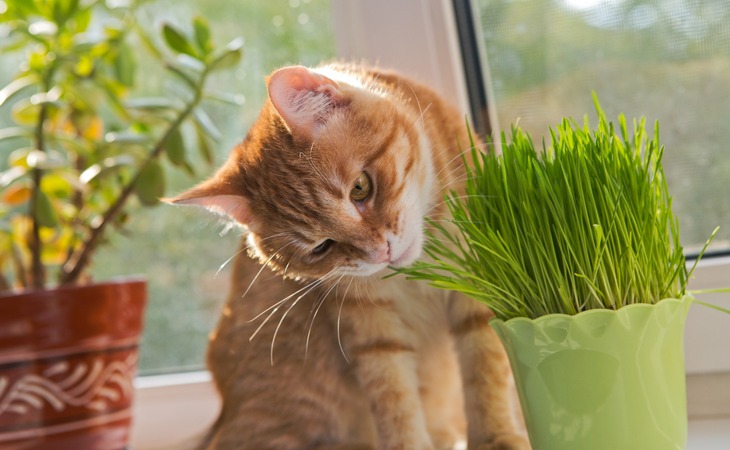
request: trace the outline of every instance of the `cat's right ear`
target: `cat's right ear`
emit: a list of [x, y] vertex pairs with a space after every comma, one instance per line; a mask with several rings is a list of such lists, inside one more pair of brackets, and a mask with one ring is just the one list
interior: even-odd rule
[[212, 178], [173, 198], [165, 198], [161, 201], [171, 204], [182, 205], [191, 205], [201, 207], [218, 214], [226, 216], [250, 228], [254, 225], [254, 220], [248, 200], [244, 197], [231, 191], [229, 187]]
[[310, 139], [314, 138], [321, 127], [337, 109], [344, 106], [348, 103], [341, 91], [338, 83], [321, 74], [302, 66], [289, 66], [276, 71], [267, 79], [269, 97], [277, 111], [292, 133], [302, 135]]

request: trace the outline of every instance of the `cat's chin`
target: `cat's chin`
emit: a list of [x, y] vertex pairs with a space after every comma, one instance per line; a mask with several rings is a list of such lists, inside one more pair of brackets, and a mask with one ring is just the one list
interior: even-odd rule
[[400, 254], [391, 260], [389, 266], [396, 268], [401, 268], [406, 267], [413, 263], [420, 256], [421, 250], [420, 239], [414, 239]]
[[344, 275], [356, 277], [365, 278], [373, 276], [382, 272], [389, 267], [389, 263], [381, 263], [377, 264], [369, 264], [361, 266], [357, 269], [344, 271]]

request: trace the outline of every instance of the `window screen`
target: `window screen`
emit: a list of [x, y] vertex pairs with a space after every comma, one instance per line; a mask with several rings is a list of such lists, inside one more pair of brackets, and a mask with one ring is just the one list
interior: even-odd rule
[[666, 148], [664, 164], [674, 201], [675, 213], [679, 215], [685, 249], [690, 254], [699, 250], [715, 227], [720, 224], [721, 230], [711, 248], [719, 253], [730, 249], [730, 70], [730, 3], [726, 0], [683, 1], [679, 0], [555, 0], [549, 1], [477, 0], [475, 13], [481, 27], [493, 102], [499, 128], [509, 131], [510, 124], [517, 122], [533, 136], [534, 142], [549, 141], [548, 127], [556, 125], [562, 117], [570, 116], [581, 122], [587, 112], [595, 124], [591, 92], [595, 90], [609, 118], [624, 112], [628, 119], [646, 116], [648, 128], [659, 120], [660, 138]]

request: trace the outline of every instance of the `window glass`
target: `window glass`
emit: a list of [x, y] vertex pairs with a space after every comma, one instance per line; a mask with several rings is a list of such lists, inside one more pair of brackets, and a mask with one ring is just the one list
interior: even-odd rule
[[[94, 277], [101, 280], [124, 274], [144, 274], [149, 281], [149, 298], [141, 360], [141, 374], [203, 368], [208, 334], [215, 325], [229, 287], [229, 264], [218, 270], [238, 249], [240, 233], [237, 229], [228, 230], [214, 218], [196, 209], [161, 205], [133, 212], [127, 236], [114, 236], [113, 242], [100, 252], [94, 262]], [[198, 160], [197, 180], [178, 170], [169, 170], [166, 174], [169, 184], [167, 192], [171, 195], [182, 191], [213, 172], [225, 159], [235, 144], [243, 139], [266, 97], [264, 77], [276, 68], [288, 64], [314, 65], [335, 55], [329, 16], [329, 0], [282, 0], [250, 1], [224, 0], [159, 0], [145, 3], [140, 18], [148, 29], [159, 30], [161, 21], [170, 21], [182, 28], [188, 27], [194, 15], [199, 14], [208, 20], [216, 42], [222, 45], [240, 36], [245, 39], [243, 60], [236, 70], [220, 72], [208, 85], [238, 95], [244, 103], [239, 107], [211, 102], [205, 106], [222, 135], [213, 166]], [[153, 72], [138, 87], [145, 96], [165, 88]]]
[[[478, 9], [499, 125], [505, 131], [516, 121], [538, 141], [549, 140], [548, 126], [554, 126], [563, 116], [571, 116], [580, 122], [586, 113], [593, 111], [591, 92], [595, 90], [609, 118], [623, 112], [629, 118], [645, 116], [650, 129], [657, 119], [660, 123], [660, 137], [666, 148], [664, 164], [674, 201], [675, 213], [679, 214], [685, 248], [690, 254], [699, 250], [716, 225], [721, 225], [720, 233], [713, 242], [712, 250], [730, 250], [730, 202], [728, 184], [730, 177], [730, 37], [730, 3], [726, 0], [683, 1], [679, 0], [558, 0], [545, 1], [477, 0]], [[594, 122], [596, 114], [588, 114]]]

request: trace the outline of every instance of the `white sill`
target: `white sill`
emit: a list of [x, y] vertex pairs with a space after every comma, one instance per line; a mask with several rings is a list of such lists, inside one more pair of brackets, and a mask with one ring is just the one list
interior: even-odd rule
[[209, 373], [202, 371], [187, 373], [140, 377], [135, 380], [136, 397], [134, 403], [132, 442], [131, 448], [135, 450], [158, 450], [166, 448], [187, 448], [179, 445], [186, 442], [191, 442], [206, 431], [214, 421], [220, 408], [220, 402]]
[[[136, 450], [159, 450], [167, 448], [180, 448], [183, 443], [190, 443], [208, 429], [215, 419], [220, 406], [220, 402], [207, 372], [188, 373], [138, 378], [135, 383], [136, 391], [132, 448]], [[727, 450], [730, 446], [730, 372], [726, 373], [688, 375], [687, 381], [689, 424], [689, 434], [687, 450]]]

